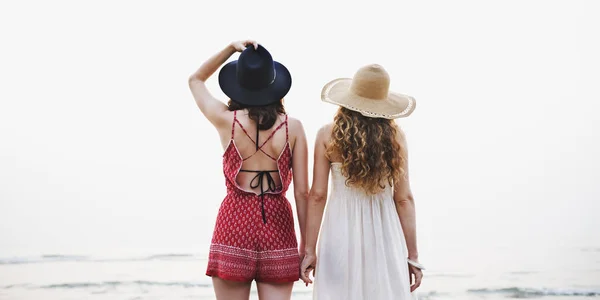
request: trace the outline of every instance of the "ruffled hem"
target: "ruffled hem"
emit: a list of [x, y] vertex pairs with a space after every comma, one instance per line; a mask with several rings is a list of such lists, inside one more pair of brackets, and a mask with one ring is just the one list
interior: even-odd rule
[[299, 256], [296, 248], [261, 251], [257, 251], [218, 244], [212, 244], [207, 267], [206, 275], [212, 277], [217, 277], [226, 280], [238, 281], [245, 282], [255, 280], [258, 282], [281, 283], [299, 281], [299, 269], [300, 265]]
[[241, 282], [251, 282], [255, 280], [256, 282], [273, 283], [284, 283], [295, 282], [299, 280], [299, 276], [293, 276], [285, 278], [273, 278], [267, 279], [255, 278], [253, 277], [251, 278], [235, 276], [230, 276], [224, 272], [220, 272], [217, 270], [210, 270], [206, 272], [206, 276], [219, 278], [225, 280]]

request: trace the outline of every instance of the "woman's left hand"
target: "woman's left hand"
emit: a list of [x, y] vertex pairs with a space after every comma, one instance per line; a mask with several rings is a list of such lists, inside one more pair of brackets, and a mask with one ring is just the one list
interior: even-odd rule
[[409, 270], [409, 274], [411, 287], [411, 292], [415, 291], [421, 284], [421, 283], [423, 276], [422, 270], [416, 267], [409, 264], [408, 266]]
[[231, 45], [237, 52], [241, 52], [245, 50], [247, 46], [252, 45], [254, 45], [253, 46], [255, 50], [258, 48], [258, 44], [256, 41], [252, 40], [242, 40], [240, 41], [236, 41], [231, 43]]

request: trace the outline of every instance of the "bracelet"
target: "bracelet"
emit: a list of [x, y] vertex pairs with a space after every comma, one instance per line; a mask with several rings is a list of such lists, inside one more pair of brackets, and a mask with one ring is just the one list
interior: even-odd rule
[[421, 264], [409, 259], [407, 259], [408, 264], [412, 266], [421, 270], [425, 270], [425, 269], [424, 265]]

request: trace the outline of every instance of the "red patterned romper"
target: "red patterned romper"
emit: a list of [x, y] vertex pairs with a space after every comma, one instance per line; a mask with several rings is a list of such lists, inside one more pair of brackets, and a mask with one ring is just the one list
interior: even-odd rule
[[[227, 195], [220, 206], [211, 244], [207, 272], [207, 276], [214, 276], [227, 280], [268, 282], [277, 283], [298, 281], [299, 277], [299, 260], [298, 247], [294, 227], [293, 212], [285, 194], [292, 180], [291, 163], [292, 156], [288, 138], [288, 119], [286, 114], [285, 119], [260, 146], [247, 132], [238, 120], [235, 111], [231, 139], [223, 157], [223, 169], [226, 180]], [[275, 161], [279, 170], [242, 170], [242, 163], [260, 151]], [[249, 157], [243, 159], [235, 144], [234, 137], [236, 123], [242, 130], [257, 146], [256, 152]], [[284, 124], [286, 132], [286, 143], [278, 159], [270, 155], [261, 149]], [[251, 188], [261, 188], [261, 195], [243, 190], [236, 182], [238, 172], [252, 172], [257, 174], [250, 183]], [[271, 172], [280, 174], [281, 186], [276, 187]]]

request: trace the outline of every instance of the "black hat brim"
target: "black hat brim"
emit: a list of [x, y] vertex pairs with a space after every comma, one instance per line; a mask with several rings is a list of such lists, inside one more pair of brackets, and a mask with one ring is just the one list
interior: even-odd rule
[[219, 74], [219, 85], [223, 92], [233, 101], [249, 106], [265, 106], [280, 101], [290, 90], [292, 82], [290, 73], [285, 66], [275, 61], [273, 62], [276, 74], [275, 79], [269, 86], [259, 90], [253, 90], [247, 89], [238, 84], [236, 74], [237, 60], [229, 63], [223, 66]]

